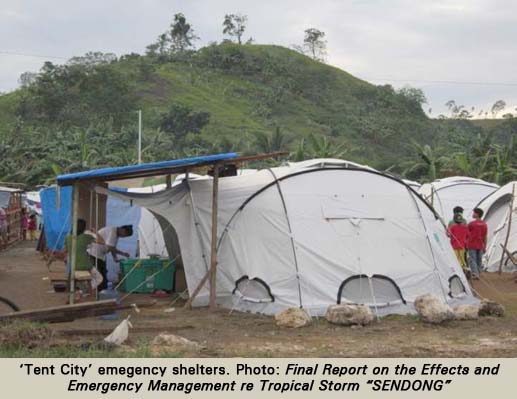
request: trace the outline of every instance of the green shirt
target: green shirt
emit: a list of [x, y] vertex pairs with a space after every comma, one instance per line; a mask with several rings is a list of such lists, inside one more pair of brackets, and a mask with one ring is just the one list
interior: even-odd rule
[[[88, 246], [95, 241], [94, 237], [88, 234], [83, 234], [77, 235], [76, 261], [75, 271], [81, 271], [90, 270], [92, 266], [89, 255], [87, 251]], [[64, 244], [66, 250], [68, 254], [68, 262], [71, 263], [72, 237], [70, 234], [66, 236]]]
[[[457, 222], [453, 221], [455, 220], [453, 219], [449, 221], [448, 226], [449, 228], [452, 224], [453, 225]], [[465, 225], [467, 225], [467, 220], [466, 222], [465, 218], [462, 217], [462, 223], [460, 224]]]

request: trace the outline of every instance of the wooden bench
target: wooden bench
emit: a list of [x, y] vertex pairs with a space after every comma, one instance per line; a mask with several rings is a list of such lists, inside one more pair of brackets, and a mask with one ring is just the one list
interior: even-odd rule
[[[62, 291], [60, 290], [66, 291], [68, 287], [68, 278], [61, 272], [51, 272], [49, 276], [51, 283], [56, 291]], [[93, 294], [93, 290], [91, 287], [91, 281], [92, 277], [89, 271], [77, 271], [73, 274], [76, 287], [79, 282], [88, 282], [89, 294]]]

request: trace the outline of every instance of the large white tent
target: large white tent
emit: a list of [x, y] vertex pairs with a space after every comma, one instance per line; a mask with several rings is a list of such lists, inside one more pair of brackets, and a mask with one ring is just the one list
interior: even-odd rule
[[459, 176], [454, 176], [436, 180], [431, 183], [427, 183], [421, 186], [419, 192], [429, 204], [431, 204], [446, 223], [453, 218], [453, 207], [458, 206], [464, 207], [464, 217], [469, 221], [473, 209], [479, 202], [497, 189], [498, 185], [474, 178]]
[[[310, 162], [305, 164], [261, 170], [248, 175], [225, 177], [219, 180], [217, 255], [217, 303], [229, 308], [272, 314], [289, 307], [302, 307], [313, 315], [322, 315], [329, 305], [342, 302], [367, 303], [379, 314], [414, 312], [413, 302], [419, 295], [431, 293], [450, 304], [474, 302], [475, 299], [451, 249], [444, 227], [429, 206], [400, 180], [371, 169], [348, 165], [321, 167], [322, 162]], [[154, 194], [114, 192], [110, 193], [145, 207], [158, 217], [164, 231], [174, 230], [185, 269], [188, 290], [192, 293], [206, 274], [209, 266], [212, 194], [212, 179], [185, 180], [178, 185]], [[194, 301], [194, 305], [206, 305], [210, 296], [205, 286]], [[179, 255], [168, 247], [171, 258]]]
[[488, 271], [498, 271], [501, 263], [501, 259], [503, 260], [502, 271], [514, 271], [515, 267], [507, 254], [503, 254], [503, 248], [507, 240], [506, 249], [517, 258], [517, 201], [513, 201], [513, 209], [510, 209], [512, 202], [512, 192], [517, 189], [517, 182], [510, 182], [493, 193], [480, 202], [478, 206], [484, 211], [484, 219], [488, 226], [488, 231], [487, 250], [485, 254], [485, 266]]

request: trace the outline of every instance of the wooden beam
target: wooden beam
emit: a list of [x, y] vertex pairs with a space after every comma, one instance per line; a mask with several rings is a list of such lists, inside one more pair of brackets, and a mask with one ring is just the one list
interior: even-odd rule
[[218, 220], [218, 196], [219, 174], [219, 169], [221, 165], [218, 163], [214, 165], [212, 196], [212, 209], [211, 232], [211, 246], [210, 269], [210, 290], [209, 307], [212, 312], [216, 309], [216, 285], [217, 263], [217, 242]]
[[211, 272], [210, 267], [209, 269], [202, 279], [200, 281], [198, 285], [192, 293], [187, 301], [184, 306], [186, 308], [191, 308], [192, 306], [193, 301], [197, 296], [201, 290], [202, 288], [208, 280], [211, 274]]
[[78, 215], [79, 193], [79, 184], [74, 184], [72, 188], [72, 215], [71, 219], [72, 231], [72, 235], [71, 252], [69, 257], [70, 261], [69, 274], [69, 303], [73, 305], [75, 298], [75, 278], [74, 280], [76, 266], [77, 256], [77, 227]]
[[276, 152], [265, 154], [256, 155], [248, 156], [244, 156], [226, 160], [225, 159], [224, 164], [231, 164], [244, 162], [260, 160], [272, 158], [277, 158], [277, 157], [289, 155], [289, 152], [281, 151], [277, 152]]
[[107, 300], [94, 302], [88, 302], [70, 305], [59, 306], [33, 310], [15, 312], [4, 315], [0, 315], [0, 322], [6, 322], [16, 320], [28, 320], [36, 322], [57, 322], [72, 321], [78, 318], [83, 318], [113, 313], [117, 308], [117, 301], [114, 299]]

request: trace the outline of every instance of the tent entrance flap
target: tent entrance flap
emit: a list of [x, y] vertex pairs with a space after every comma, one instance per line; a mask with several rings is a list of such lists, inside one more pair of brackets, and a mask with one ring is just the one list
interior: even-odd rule
[[243, 276], [236, 281], [234, 290], [233, 290], [232, 294], [236, 295], [242, 300], [257, 303], [261, 303], [274, 302], [274, 297], [269, 286], [262, 279], [258, 278], [253, 278], [251, 279], [247, 276]]
[[376, 275], [368, 276], [363, 274], [350, 277], [343, 281], [339, 288], [337, 299], [338, 304], [345, 302], [357, 304], [364, 304], [370, 306], [387, 306], [399, 303], [407, 304], [402, 295], [401, 291], [397, 284], [389, 277], [382, 275]]

